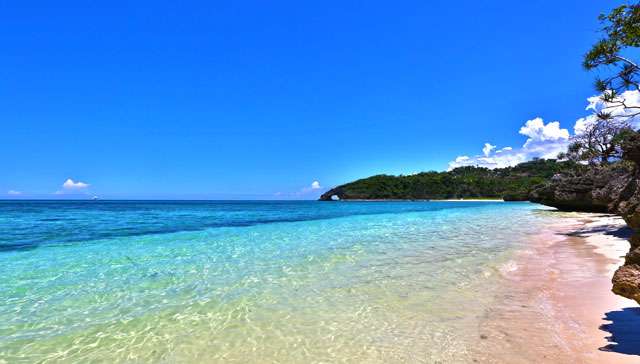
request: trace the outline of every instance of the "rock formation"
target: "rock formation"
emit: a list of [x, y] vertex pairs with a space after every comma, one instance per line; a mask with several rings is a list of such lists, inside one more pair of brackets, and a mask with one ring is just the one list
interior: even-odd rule
[[555, 175], [550, 182], [541, 187], [534, 190], [530, 195], [531, 201], [569, 211], [606, 212], [620, 215], [635, 233], [630, 240], [631, 248], [625, 259], [625, 264], [616, 271], [612, 280], [614, 293], [635, 300], [640, 304], [640, 171], [640, 148], [634, 148], [628, 152], [625, 148], [625, 159], [636, 163], [635, 168], [623, 162], [615, 166], [589, 168], [582, 173], [567, 175]]
[[621, 190], [631, 180], [631, 173], [627, 168], [621, 167], [615, 168], [595, 167], [580, 173], [573, 173], [568, 175], [560, 174], [553, 176], [550, 182], [532, 191], [529, 197], [530, 201], [558, 208], [559, 210], [572, 211], [599, 212], [609, 212], [611, 203], [616, 200]]
[[344, 197], [344, 193], [341, 187], [342, 186], [339, 186], [328, 191], [321, 195], [319, 199], [321, 201], [330, 201], [338, 199], [343, 199]]

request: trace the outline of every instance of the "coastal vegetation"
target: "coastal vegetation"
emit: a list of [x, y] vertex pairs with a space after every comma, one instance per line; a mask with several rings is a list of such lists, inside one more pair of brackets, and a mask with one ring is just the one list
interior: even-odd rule
[[555, 160], [536, 159], [531, 161], [522, 163], [512, 167], [492, 169], [471, 166], [461, 167], [445, 172], [430, 171], [411, 175], [378, 175], [362, 179], [336, 187], [321, 196], [321, 200], [329, 200], [337, 198], [345, 200], [410, 199], [420, 200], [429, 199], [491, 198], [496, 198], [508, 200], [527, 200], [530, 191], [535, 187], [543, 183], [556, 174], [561, 172], [572, 173], [585, 167], [572, 161], [565, 161], [559, 162]]

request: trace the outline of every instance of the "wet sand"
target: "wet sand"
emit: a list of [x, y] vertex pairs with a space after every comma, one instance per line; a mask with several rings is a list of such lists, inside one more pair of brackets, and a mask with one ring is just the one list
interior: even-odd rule
[[503, 270], [506, 283], [503, 291], [497, 299], [498, 304], [488, 311], [479, 329], [480, 337], [476, 362], [494, 363], [640, 363], [640, 311], [636, 302], [614, 295], [611, 291], [611, 278], [616, 268], [620, 265], [629, 246], [625, 238], [628, 232], [623, 221], [616, 216], [596, 214], [558, 213], [558, 224], [551, 226], [532, 238], [530, 246], [522, 250]]

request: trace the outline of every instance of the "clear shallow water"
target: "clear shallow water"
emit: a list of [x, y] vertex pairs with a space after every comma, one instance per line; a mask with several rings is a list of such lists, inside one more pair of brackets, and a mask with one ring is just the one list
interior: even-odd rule
[[480, 323], [494, 299], [503, 272], [514, 250], [526, 244], [526, 239], [549, 219], [539, 206], [526, 203], [461, 202], [370, 202], [354, 203], [283, 202], [4, 202], [0, 202], [0, 362], [179, 362], [396, 362], [471, 361]]

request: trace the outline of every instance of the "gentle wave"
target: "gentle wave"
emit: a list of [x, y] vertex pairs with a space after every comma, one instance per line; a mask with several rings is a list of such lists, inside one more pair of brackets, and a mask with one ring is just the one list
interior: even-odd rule
[[328, 219], [360, 215], [371, 215], [391, 213], [429, 211], [439, 211], [445, 209], [477, 207], [473, 202], [464, 203], [428, 202], [352, 202], [346, 203], [308, 202], [273, 202], [183, 201], [172, 202], [166, 201], [153, 202], [125, 201], [64, 201], [60, 202], [46, 201], [0, 201], [0, 230], [3, 234], [0, 238], [0, 252], [32, 249], [42, 244], [63, 244], [140, 235], [172, 233], [184, 231], [198, 231], [212, 228], [233, 227], [244, 227], [264, 224]]
[[[476, 204], [468, 208], [444, 208], [413, 211], [412, 203], [385, 205], [375, 214], [354, 214], [377, 205], [316, 203], [296, 207], [309, 214], [309, 209], [343, 209], [351, 215], [336, 218], [128, 236], [92, 240], [90, 244], [70, 244], [62, 248], [28, 250], [0, 256], [0, 276], [4, 277], [0, 293], [0, 357], [9, 362], [264, 362], [357, 362], [470, 361], [478, 336], [478, 324], [498, 295], [500, 274], [486, 274], [507, 265], [514, 251], [548, 219], [529, 204]], [[188, 214], [178, 205], [172, 212], [160, 211], [125, 215], [133, 226], [160, 214], [183, 216]], [[95, 221], [95, 230], [118, 216], [110, 212], [96, 220], [95, 210], [77, 208], [74, 217]], [[245, 206], [227, 207], [225, 214], [252, 214], [257, 209], [278, 213], [279, 205]], [[78, 231], [79, 236], [96, 236]]]

